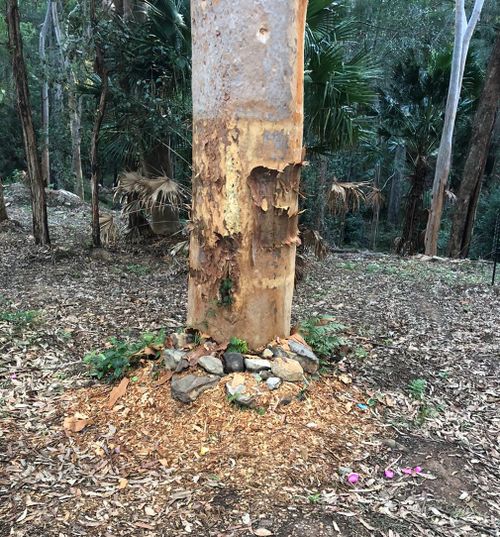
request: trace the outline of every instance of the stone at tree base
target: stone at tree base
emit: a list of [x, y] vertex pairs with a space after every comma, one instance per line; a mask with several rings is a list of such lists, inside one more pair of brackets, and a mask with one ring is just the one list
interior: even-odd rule
[[286, 381], [293, 382], [298, 382], [303, 380], [304, 371], [302, 367], [298, 361], [289, 358], [285, 358], [277, 357], [272, 363], [271, 372], [276, 376]]
[[163, 350], [161, 357], [165, 368], [172, 371], [175, 371], [179, 363], [184, 357], [186, 353], [175, 349], [168, 348]]
[[188, 376], [181, 377], [173, 376], [171, 383], [171, 394], [173, 398], [185, 403], [190, 403], [195, 401], [199, 396], [204, 391], [215, 386], [221, 378], [217, 376], [206, 376], [186, 375]]
[[248, 388], [245, 384], [246, 380], [244, 375], [237, 373], [226, 383], [226, 391], [229, 397], [231, 397], [233, 401], [235, 401], [241, 405], [251, 407], [254, 403], [255, 397], [248, 392]]
[[189, 368], [190, 366], [190, 365], [189, 361], [183, 358], [184, 359], [181, 359], [177, 365], [176, 370], [175, 368], [175, 373], [178, 373], [183, 371]]
[[289, 340], [288, 343], [291, 350], [294, 354], [290, 356], [293, 359], [298, 361], [301, 365], [305, 372], [312, 374], [316, 373], [319, 368], [319, 361], [318, 357], [314, 353], [314, 352], [302, 344], [297, 342], [293, 340]]
[[274, 357], [288, 357], [289, 353], [283, 349], [284, 348], [277, 346], [275, 346], [270, 348], [271, 352], [272, 352]]
[[267, 387], [271, 390], [275, 390], [275, 389], [279, 388], [282, 382], [281, 378], [277, 377], [269, 377], [266, 382]]
[[222, 361], [218, 358], [213, 356], [208, 355], [206, 356], [202, 356], [198, 361], [198, 365], [202, 368], [209, 373], [220, 376], [224, 376], [224, 369]]
[[258, 372], [266, 369], [271, 370], [271, 363], [269, 360], [258, 358], [251, 358], [245, 358], [244, 363], [247, 370], [251, 372]]
[[245, 366], [244, 359], [242, 354], [237, 352], [225, 352], [223, 356], [224, 358], [224, 373], [242, 372], [245, 370]]
[[259, 376], [260, 376], [262, 380], [267, 380], [270, 376], [271, 378], [272, 374], [271, 370], [263, 370], [259, 372]]
[[267, 348], [262, 352], [262, 356], [264, 359], [268, 359], [273, 357], [273, 352], [271, 349]]
[[171, 335], [172, 342], [176, 349], [181, 349], [185, 347], [187, 345], [188, 341], [188, 335], [184, 333], [175, 333]]

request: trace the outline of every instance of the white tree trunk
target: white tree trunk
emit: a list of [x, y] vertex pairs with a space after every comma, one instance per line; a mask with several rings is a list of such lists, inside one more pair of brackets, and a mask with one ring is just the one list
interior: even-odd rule
[[444, 124], [438, 155], [432, 191], [432, 202], [425, 235], [425, 253], [432, 256], [437, 254], [437, 245], [443, 207], [445, 190], [451, 166], [453, 135], [468, 51], [472, 35], [479, 18], [485, 0], [476, 0], [471, 16], [468, 22], [465, 10], [465, 0], [456, 0], [455, 29], [455, 36], [450, 81], [447, 99]]
[[50, 182], [50, 149], [49, 145], [50, 140], [49, 135], [49, 94], [48, 71], [46, 48], [46, 43], [47, 37], [51, 24], [51, 0], [47, 0], [47, 7], [44, 21], [41, 27], [39, 38], [39, 54], [43, 72], [43, 79], [41, 91], [42, 117], [42, 141], [41, 156], [42, 176], [45, 186], [48, 186]]

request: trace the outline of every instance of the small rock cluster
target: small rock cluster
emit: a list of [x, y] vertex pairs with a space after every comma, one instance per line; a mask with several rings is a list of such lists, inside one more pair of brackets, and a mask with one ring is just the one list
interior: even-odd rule
[[319, 359], [307, 345], [293, 339], [270, 345], [259, 354], [244, 354], [240, 352], [226, 351], [220, 357], [214, 356], [215, 352], [199, 357], [196, 362], [196, 368], [192, 373], [183, 376], [177, 375], [190, 367], [189, 354], [184, 348], [189, 345], [185, 334], [175, 334], [171, 337], [172, 347], [164, 349], [162, 355], [163, 366], [173, 373], [171, 388], [172, 397], [184, 403], [192, 403], [204, 391], [215, 386], [226, 375], [231, 375], [226, 384], [226, 392], [229, 399], [243, 406], [255, 406], [256, 397], [261, 389], [277, 390], [283, 382], [300, 382], [304, 380], [304, 374], [315, 374], [319, 368]]

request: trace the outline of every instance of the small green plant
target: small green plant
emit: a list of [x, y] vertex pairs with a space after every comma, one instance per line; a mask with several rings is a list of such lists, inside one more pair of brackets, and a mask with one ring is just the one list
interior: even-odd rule
[[330, 357], [336, 353], [340, 348], [348, 343], [347, 339], [339, 335], [346, 327], [327, 318], [312, 318], [301, 323], [299, 331], [307, 343], [320, 358]]
[[368, 356], [368, 352], [365, 348], [361, 347], [356, 347], [354, 354], [356, 358], [363, 359], [367, 358]]
[[229, 352], [238, 352], [242, 354], [246, 354], [249, 350], [248, 345], [246, 341], [238, 338], [236, 337], [231, 337], [227, 350]]
[[410, 394], [414, 399], [421, 401], [424, 399], [427, 384], [426, 380], [418, 378], [419, 379], [414, 379], [410, 382], [408, 386]]
[[34, 321], [38, 315], [38, 312], [33, 310], [27, 311], [18, 310], [20, 311], [8, 312], [10, 311], [0, 311], [0, 321], [7, 322], [17, 327], [21, 327], [26, 326]]
[[313, 493], [315, 494], [310, 494], [308, 497], [308, 501], [313, 504], [318, 504], [321, 500], [321, 493]]
[[140, 351], [144, 348], [163, 344], [165, 337], [164, 332], [158, 334], [150, 333], [143, 334], [140, 339], [134, 342], [123, 341], [116, 338], [111, 338], [108, 347], [101, 351], [93, 351], [84, 356], [84, 362], [90, 367], [90, 375], [99, 379], [111, 382], [121, 379], [131, 368], [137, 365], [141, 357]]
[[230, 306], [234, 301], [233, 297], [234, 285], [233, 280], [228, 277], [221, 280], [219, 287], [219, 299], [218, 304], [221, 306]]
[[130, 264], [126, 267], [128, 271], [128, 272], [141, 276], [143, 276], [150, 273], [150, 269], [148, 266], [137, 264]]

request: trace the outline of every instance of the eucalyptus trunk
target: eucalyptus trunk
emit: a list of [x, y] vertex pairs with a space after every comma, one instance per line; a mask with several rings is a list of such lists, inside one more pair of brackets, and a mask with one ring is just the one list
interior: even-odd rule
[[284, 0], [277, 2], [235, 0], [191, 0], [193, 54], [193, 196], [188, 303], [188, 325], [210, 333], [219, 342], [235, 336], [245, 339], [253, 349], [277, 337], [289, 336], [294, 279], [296, 245], [298, 241], [298, 195], [302, 153], [303, 109], [303, 59], [306, 0]]
[[500, 97], [500, 32], [497, 30], [497, 35], [488, 66], [484, 85], [473, 123], [469, 150], [465, 164], [455, 206], [448, 249], [449, 257], [467, 257], [469, 250], [472, 233], [481, 186], [495, 123]]
[[45, 186], [50, 185], [50, 137], [49, 133], [50, 115], [49, 85], [48, 76], [48, 64], [46, 50], [46, 44], [51, 25], [51, 4], [52, 0], [47, 0], [47, 6], [44, 21], [41, 27], [39, 37], [39, 55], [42, 66], [43, 76], [41, 92], [41, 110], [42, 126], [41, 128], [42, 134], [41, 158], [42, 174]]
[[22, 128], [31, 193], [31, 200], [33, 220], [33, 233], [36, 244], [46, 245], [50, 243], [47, 214], [45, 191], [35, 131], [33, 121], [27, 77], [27, 72], [23, 54], [23, 49], [17, 0], [7, 0], [6, 20], [9, 38], [9, 47], [12, 55], [13, 75], [15, 83], [18, 109]]
[[437, 159], [436, 168], [432, 191], [432, 199], [425, 237], [425, 254], [430, 255], [437, 255], [438, 238], [444, 203], [444, 196], [452, 161], [452, 147], [454, 130], [467, 56], [472, 35], [479, 18], [485, 0], [475, 0], [473, 10], [469, 21], [467, 21], [465, 9], [465, 0], [456, 0], [455, 31], [455, 36], [450, 79], [443, 130]]

